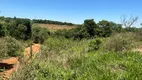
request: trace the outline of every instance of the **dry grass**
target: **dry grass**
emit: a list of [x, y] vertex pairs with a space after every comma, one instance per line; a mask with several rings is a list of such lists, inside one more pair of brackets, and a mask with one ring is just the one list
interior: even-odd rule
[[37, 25], [44, 28], [48, 28], [48, 30], [56, 30], [54, 31], [58, 30], [69, 29], [76, 28], [78, 26], [74, 26], [62, 25], [50, 24], [35, 24]]

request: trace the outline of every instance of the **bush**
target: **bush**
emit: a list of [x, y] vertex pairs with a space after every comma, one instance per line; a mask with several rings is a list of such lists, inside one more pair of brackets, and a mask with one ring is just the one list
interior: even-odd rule
[[31, 25], [30, 20], [22, 19], [18, 19], [14, 20], [14, 21], [10, 23], [6, 23], [5, 25], [8, 32], [8, 36], [9, 35], [17, 39], [26, 40], [30, 39], [31, 37]]
[[47, 29], [39, 27], [33, 27], [32, 30], [32, 39], [34, 43], [43, 43], [46, 38], [47, 40], [48, 34], [49, 36], [49, 31]]
[[92, 41], [90, 41], [89, 46], [89, 53], [91, 51], [98, 50], [100, 47], [101, 42], [102, 44], [102, 40], [100, 39], [96, 39]]
[[118, 33], [120, 34], [116, 34], [112, 36], [105, 41], [103, 45], [103, 48], [108, 51], [114, 51], [119, 52], [128, 50], [135, 46], [136, 44], [135, 34], [133, 33]]
[[0, 54], [1, 56], [0, 57], [11, 57], [20, 56], [21, 54], [22, 48], [22, 44], [17, 40], [11, 37], [3, 37], [5, 38], [0, 38]]

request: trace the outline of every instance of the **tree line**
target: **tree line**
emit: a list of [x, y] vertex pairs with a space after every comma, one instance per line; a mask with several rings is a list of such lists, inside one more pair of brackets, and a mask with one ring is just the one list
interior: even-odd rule
[[47, 29], [39, 28], [41, 27], [35, 27], [37, 26], [32, 27], [32, 21], [29, 19], [15, 18], [17, 17], [13, 18], [8, 18], [0, 17], [0, 37], [10, 36], [18, 40], [31, 40], [36, 43], [42, 43], [47, 36], [48, 36], [49, 32]]
[[[57, 36], [57, 37], [61, 36], [67, 38], [75, 39], [79, 39], [88, 38], [86, 39], [101, 37], [108, 37], [112, 35], [113, 33], [128, 32], [135, 32], [142, 31], [142, 29], [141, 28], [131, 27], [130, 22], [126, 21], [126, 20], [124, 21], [125, 25], [129, 25], [129, 26], [124, 28], [123, 25], [124, 24], [118, 24], [110, 21], [104, 20], [100, 21], [97, 23], [93, 20], [95, 19], [89, 19], [85, 20], [83, 24], [82, 25], [78, 25], [78, 27], [73, 29], [67, 30], [59, 30], [55, 32], [50, 32], [46, 29], [45, 29], [38, 27], [32, 27], [32, 22], [33, 24], [34, 20], [33, 21], [29, 19], [18, 18], [14, 17], [15, 18], [10, 18], [0, 17], [0, 37], [9, 36], [11, 36], [17, 39], [19, 39], [26, 40], [31, 39], [35, 42], [37, 43], [40, 42], [42, 43], [46, 37], [50, 35], [53, 36]], [[44, 20], [41, 20], [41, 24], [42, 22]], [[131, 22], [134, 23], [134, 21]], [[55, 22], [54, 24], [56, 24]], [[40, 20], [39, 21], [40, 23]], [[48, 23], [48, 20], [47, 21]], [[51, 22], [52, 24], [52, 21]], [[58, 24], [58, 21], [57, 22]]]
[[78, 27], [74, 29], [68, 30], [59, 30], [56, 32], [54, 33], [59, 36], [61, 35], [67, 38], [79, 39], [88, 38], [104, 37], [108, 37], [112, 35], [113, 33], [128, 32], [136, 32], [141, 31], [141, 28], [131, 27], [123, 27], [123, 24], [117, 24], [113, 22], [105, 20], [100, 21], [97, 23], [93, 20], [95, 19], [87, 19], [89, 20], [85, 20], [83, 24]]
[[73, 23], [63, 22], [57, 21], [47, 20], [37, 19], [33, 19], [34, 24], [35, 23], [38, 23], [51, 24], [63, 25], [67, 25], [71, 26], [75, 25]]

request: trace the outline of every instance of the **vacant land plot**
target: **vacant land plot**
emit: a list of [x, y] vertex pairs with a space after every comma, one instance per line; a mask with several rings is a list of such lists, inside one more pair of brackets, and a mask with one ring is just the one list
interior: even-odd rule
[[36, 24], [39, 26], [44, 28], [48, 28], [48, 30], [58, 30], [69, 29], [76, 28], [78, 26], [74, 26], [62, 25], [50, 24]]

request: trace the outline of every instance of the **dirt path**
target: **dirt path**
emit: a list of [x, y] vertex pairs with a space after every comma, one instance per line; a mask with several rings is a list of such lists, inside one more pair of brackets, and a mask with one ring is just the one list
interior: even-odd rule
[[[34, 57], [39, 51], [40, 45], [40, 44], [34, 44], [32, 47], [32, 52]], [[24, 53], [24, 57], [29, 58], [31, 54], [30, 53], [30, 47], [29, 47], [25, 49]]]
[[[5, 80], [10, 77], [10, 76], [14, 71], [16, 71], [18, 68], [19, 67], [19, 61], [18, 61], [18, 57], [12, 57], [8, 59], [3, 60], [0, 62], [0, 67], [5, 67], [7, 70], [3, 72], [0, 72], [0, 76], [3, 76], [2, 78], [3, 78], [3, 80]], [[34, 44], [34, 45], [32, 45], [32, 52], [34, 57], [39, 52], [39, 49], [40, 49], [40, 44]], [[31, 50], [30, 47], [26, 48], [24, 51], [24, 57], [29, 58], [30, 57], [30, 53], [31, 51], [30, 51]], [[3, 75], [4, 75], [4, 76]]]

